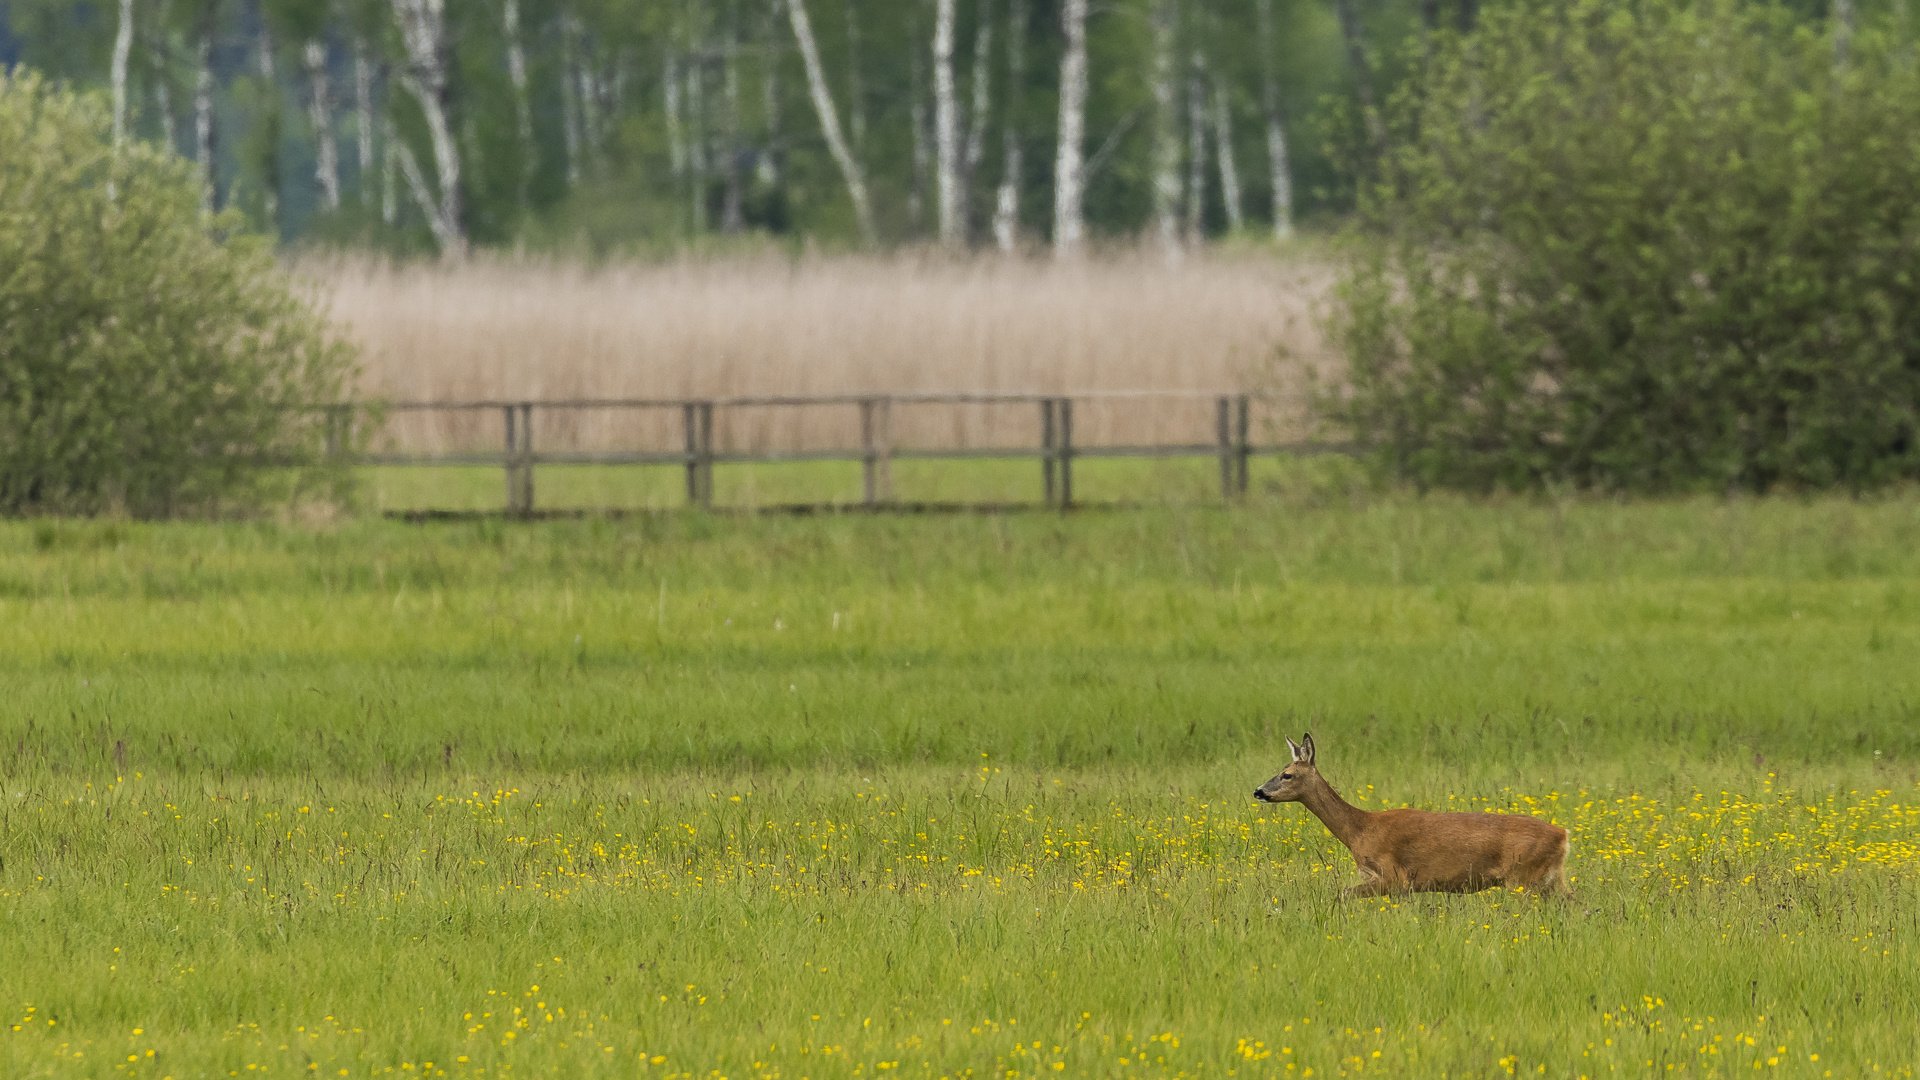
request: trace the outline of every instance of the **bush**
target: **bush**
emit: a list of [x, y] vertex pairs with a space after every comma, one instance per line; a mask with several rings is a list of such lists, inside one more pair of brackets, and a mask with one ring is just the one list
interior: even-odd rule
[[1476, 35], [1436, 42], [1428, 70], [1387, 108], [1387, 140], [1374, 181], [1363, 189], [1361, 239], [1339, 291], [1331, 329], [1351, 360], [1351, 386], [1324, 401], [1327, 414], [1376, 450], [1380, 461], [1414, 482], [1470, 488], [1568, 486], [1634, 491], [1874, 485], [1920, 474], [1920, 201], [1920, 69], [1879, 35], [1863, 32], [1842, 52], [1831, 37], [1790, 23], [1779, 7], [1718, 1], [1583, 2], [1490, 9]]
[[258, 505], [267, 495], [340, 477], [323, 460], [328, 416], [313, 406], [340, 400], [354, 371], [352, 354], [328, 338], [322, 318], [294, 293], [265, 240], [238, 234], [238, 217], [203, 213], [194, 165], [158, 148], [131, 142], [116, 153], [109, 143], [110, 116], [99, 99], [50, 88], [36, 76], [23, 72], [0, 78], [0, 513], [123, 511], [141, 516], [226, 512]]

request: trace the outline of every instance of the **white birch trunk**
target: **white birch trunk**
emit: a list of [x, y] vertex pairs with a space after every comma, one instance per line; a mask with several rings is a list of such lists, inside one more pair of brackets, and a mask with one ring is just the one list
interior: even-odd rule
[[354, 84], [355, 88], [355, 123], [358, 171], [358, 199], [362, 208], [370, 208], [374, 165], [374, 142], [373, 73], [372, 66], [367, 57], [364, 39], [356, 36], [353, 41]]
[[687, 66], [686, 91], [688, 138], [689, 197], [692, 228], [696, 234], [707, 232], [706, 188], [710, 172], [710, 159], [707, 126], [707, 108], [705, 94], [706, 64], [699, 58], [703, 51], [695, 41], [693, 52], [694, 61]]
[[599, 168], [605, 143], [601, 104], [602, 92], [597, 67], [582, 51], [578, 53], [577, 93], [582, 146], [590, 170]]
[[381, 221], [388, 227], [394, 226], [398, 219], [398, 203], [396, 178], [397, 166], [396, 147], [404, 148], [397, 137], [397, 133], [389, 116], [383, 116], [381, 126]]
[[950, 250], [962, 247], [965, 240], [961, 220], [960, 163], [960, 137], [956, 81], [953, 68], [956, 0], [936, 0], [932, 48], [935, 119], [937, 227], [939, 243]]
[[[922, 239], [926, 204], [926, 196], [933, 167], [928, 128], [928, 116], [925, 99], [925, 78], [918, 48], [909, 52], [909, 102], [911, 181], [908, 195], [907, 212], [909, 235], [916, 240]], [[915, 26], [909, 36], [916, 37], [919, 28]]]
[[161, 62], [156, 58], [153, 89], [156, 110], [159, 115], [162, 126], [164, 142], [170, 154], [179, 154], [177, 122], [174, 113], [169, 78]]
[[[577, 50], [578, 22], [569, 10], [561, 15], [561, 69], [560, 73], [563, 137], [567, 159], [566, 173], [569, 190], [579, 185], [582, 173], [583, 140], [581, 135], [580, 110], [577, 98]], [[676, 80], [670, 93], [678, 95]], [[683, 162], [676, 170], [676, 177], [683, 166]]]
[[1019, 208], [1024, 165], [1023, 146], [1017, 121], [1019, 100], [1024, 87], [1024, 47], [1028, 14], [1025, 0], [1009, 0], [1008, 13], [1007, 68], [1008, 73], [1006, 101], [1003, 123], [1002, 174], [996, 195], [993, 228], [996, 245], [1002, 253], [1011, 254], [1016, 250], [1018, 240]]
[[1203, 57], [1197, 51], [1192, 54], [1186, 91], [1188, 111], [1188, 159], [1185, 224], [1186, 240], [1191, 245], [1198, 245], [1203, 239], [1208, 116]]
[[1088, 16], [1089, 0], [1063, 0], [1061, 16], [1066, 45], [1061, 63], [1055, 180], [1053, 247], [1056, 259], [1079, 257], [1084, 243], [1084, 164], [1085, 111], [1088, 86], [1086, 21]]
[[[766, 144], [757, 161], [759, 181], [772, 188], [780, 188], [784, 178], [784, 133], [779, 60], [772, 43], [775, 35], [770, 21], [765, 38], [767, 43], [763, 62], [762, 107]], [[768, 13], [769, 20], [777, 21], [781, 13], [781, 0], [773, 0]]]
[[[462, 217], [460, 178], [461, 159], [447, 115], [446, 31], [443, 0], [391, 0], [408, 60], [401, 82], [421, 108], [433, 150], [438, 194], [429, 217], [431, 227], [444, 257], [464, 258], [467, 246]], [[403, 169], [413, 160], [410, 150], [403, 146], [390, 146], [389, 152], [406, 151], [401, 162]]]
[[279, 155], [280, 117], [279, 92], [271, 31], [263, 15], [255, 40], [256, 68], [262, 82], [262, 91], [266, 103], [262, 117], [268, 129], [265, 150], [262, 191], [264, 217], [277, 238], [279, 231], [279, 192], [280, 184]]
[[155, 108], [160, 120], [164, 142], [170, 154], [180, 155], [177, 119], [174, 112], [172, 97], [172, 66], [168, 52], [171, 44], [166, 38], [164, 28], [169, 24], [170, 0], [160, 0], [153, 17], [154, 32], [149, 35], [146, 43], [148, 66], [152, 74], [152, 90]]
[[534, 138], [530, 102], [529, 81], [525, 50], [522, 41], [518, 0], [504, 0], [502, 15], [510, 83], [514, 96], [516, 131], [522, 157], [516, 189], [516, 204], [523, 209], [527, 206], [530, 186], [537, 167], [537, 148]]
[[726, 18], [722, 79], [722, 198], [720, 228], [723, 234], [734, 235], [744, 230], [744, 183], [742, 155], [739, 55], [741, 42], [737, 5], [729, 5]]
[[670, 171], [677, 189], [687, 172], [687, 156], [681, 102], [681, 75], [677, 48], [669, 47], [663, 59], [663, 74], [662, 83], [664, 112], [668, 138]]
[[1176, 30], [1178, 19], [1176, 0], [1156, 0], [1150, 13], [1152, 93], [1155, 108], [1152, 136], [1152, 191], [1156, 242], [1169, 261], [1179, 258], [1182, 248], [1179, 219], [1181, 180], [1179, 173], [1182, 156], [1176, 75]]
[[397, 163], [409, 189], [443, 252], [451, 251], [461, 242], [461, 238], [447, 227], [439, 201], [427, 180], [411, 148], [397, 134], [389, 122], [387, 129], [389, 159]]
[[309, 82], [309, 118], [316, 147], [315, 176], [321, 191], [323, 209], [330, 212], [339, 211], [341, 204], [338, 151], [332, 120], [332, 106], [326, 47], [321, 41], [311, 40], [305, 44], [303, 54]]
[[1293, 200], [1289, 156], [1276, 70], [1274, 24], [1271, 0], [1256, 0], [1257, 31], [1262, 59], [1262, 106], [1264, 115], [1272, 200], [1271, 214], [1275, 241], [1287, 241], [1293, 236]]
[[127, 134], [128, 94], [128, 74], [134, 35], [134, 0], [119, 0], [119, 21], [111, 65], [112, 139], [116, 149], [125, 142]]
[[1853, 0], [1832, 0], [1831, 6], [1833, 23], [1835, 62], [1836, 68], [1844, 68], [1848, 65], [1851, 43], [1856, 27], [1856, 18]]
[[851, 152], [843, 135], [803, 0], [785, 0], [792, 28], [801, 53], [808, 80], [810, 95], [830, 151], [848, 188], [863, 241], [870, 246], [877, 244], [878, 238], [863, 171]]
[[962, 211], [962, 227], [971, 235], [972, 223], [972, 195], [979, 166], [983, 159], [986, 133], [991, 106], [990, 62], [992, 27], [990, 4], [983, 0], [977, 5], [979, 22], [976, 28], [971, 79], [971, 102], [961, 171]]
[[1214, 109], [1213, 127], [1215, 139], [1217, 163], [1221, 184], [1222, 196], [1229, 233], [1238, 234], [1244, 227], [1244, 216], [1241, 198], [1241, 186], [1234, 153], [1230, 94], [1225, 79], [1216, 74], [1213, 97]]
[[215, 210], [218, 201], [215, 168], [215, 133], [213, 107], [214, 78], [211, 65], [213, 44], [211, 26], [203, 24], [199, 32], [194, 103], [195, 117], [195, 159], [199, 165], [203, 208], [209, 211]]

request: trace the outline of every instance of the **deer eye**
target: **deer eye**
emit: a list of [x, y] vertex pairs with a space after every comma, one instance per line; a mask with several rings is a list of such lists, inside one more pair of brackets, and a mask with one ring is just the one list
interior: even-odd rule
[[1281, 777], [1282, 780], [1290, 780], [1294, 779], [1294, 774], [1283, 773]]

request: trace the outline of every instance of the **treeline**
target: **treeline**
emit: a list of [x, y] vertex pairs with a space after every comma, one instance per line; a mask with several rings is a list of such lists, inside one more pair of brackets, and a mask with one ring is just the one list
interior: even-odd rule
[[1345, 172], [1327, 155], [1324, 101], [1371, 104], [1397, 79], [1400, 44], [1424, 31], [1472, 25], [1474, 0], [797, 0], [20, 0], [0, 4], [0, 62], [25, 64], [69, 85], [108, 91], [121, 137], [162, 142], [199, 164], [209, 206], [236, 205], [276, 234], [391, 247], [570, 242], [645, 243], [756, 231], [873, 244], [925, 241], [961, 246], [1079, 245], [1096, 236], [1151, 235], [1170, 247], [1241, 230], [1286, 236], [1296, 218], [1349, 201]]
[[[1048, 244], [1068, 252], [1096, 237], [1146, 237], [1171, 249], [1235, 232], [1286, 237], [1296, 220], [1352, 208], [1356, 183], [1391, 134], [1381, 123], [1395, 94], [1418, 88], [1436, 43], [1481, 23], [1480, 0], [978, 0], [66, 0], [0, 0], [0, 65], [26, 64], [67, 85], [108, 91], [120, 137], [162, 142], [200, 165], [209, 206], [237, 205], [270, 233], [372, 247], [461, 250], [472, 244], [644, 246], [755, 232], [868, 244], [934, 241], [954, 248]], [[1906, 22], [1903, 0], [1799, 0], [1777, 8], [1802, 23]]]

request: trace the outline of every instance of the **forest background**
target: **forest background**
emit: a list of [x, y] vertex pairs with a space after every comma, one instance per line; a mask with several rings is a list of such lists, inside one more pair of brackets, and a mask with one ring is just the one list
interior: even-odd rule
[[[598, 254], [655, 252], [756, 233], [838, 247], [935, 241], [952, 248], [1055, 247], [1142, 236], [1169, 250], [1236, 233], [1277, 236], [1348, 211], [1366, 168], [1362, 120], [1419, 71], [1424, 40], [1475, 26], [1479, 0], [873, 0], [14, 0], [0, 4], [0, 66], [28, 65], [68, 84], [109, 90], [121, 137], [159, 140], [201, 164], [209, 205], [234, 205], [283, 240], [406, 253], [465, 250], [469, 244]], [[1904, 32], [1905, 3], [1797, 0], [1786, 7], [1807, 23], [1884, 21]]]

